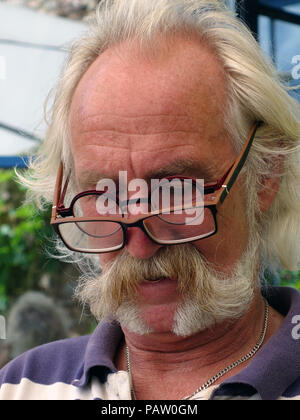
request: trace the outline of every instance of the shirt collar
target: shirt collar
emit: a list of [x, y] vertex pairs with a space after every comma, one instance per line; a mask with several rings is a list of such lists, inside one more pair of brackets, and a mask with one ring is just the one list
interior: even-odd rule
[[[211, 398], [220, 395], [231, 395], [236, 391], [240, 396], [243, 389], [245, 394], [250, 390], [258, 392], [263, 400], [275, 400], [299, 377], [300, 373], [299, 342], [293, 338], [292, 333], [293, 324], [292, 317], [300, 314], [300, 292], [295, 289], [287, 287], [273, 287], [269, 286], [263, 293], [271, 306], [286, 317], [278, 330], [267, 342], [253, 358], [249, 364], [237, 374], [224, 381], [212, 394]], [[112, 373], [117, 371], [114, 360], [117, 349], [124, 336], [119, 325], [116, 321], [108, 319], [103, 321], [98, 325], [88, 341], [84, 359], [84, 364], [74, 385], [81, 387], [87, 385], [92, 369], [97, 368], [98, 377], [104, 382], [108, 373]]]
[[119, 345], [124, 336], [119, 324], [115, 321], [111, 319], [106, 319], [99, 323], [94, 332], [89, 339], [85, 352], [83, 369], [79, 373], [80, 377], [73, 382], [73, 384], [79, 387], [85, 386], [88, 383], [92, 368], [97, 368], [97, 373], [100, 379], [101, 380], [105, 381], [107, 374], [110, 373], [116, 372], [117, 370], [114, 364], [114, 358]]
[[275, 400], [279, 398], [290, 385], [299, 378], [300, 372], [299, 343], [292, 335], [292, 330], [295, 325], [291, 322], [295, 314], [300, 314], [300, 292], [295, 289], [287, 287], [268, 287], [263, 293], [271, 306], [286, 317], [277, 331], [267, 342], [253, 358], [249, 364], [237, 374], [224, 381], [213, 393], [211, 399], [218, 395], [232, 395], [235, 388], [238, 393], [244, 385], [244, 390], [252, 388], [258, 392], [263, 400]]

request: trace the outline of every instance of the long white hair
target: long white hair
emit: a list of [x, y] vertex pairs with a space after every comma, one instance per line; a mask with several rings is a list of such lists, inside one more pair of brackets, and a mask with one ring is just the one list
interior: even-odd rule
[[[249, 209], [255, 207], [257, 191], [263, 184], [263, 180], [269, 177], [280, 176], [280, 189], [272, 205], [259, 219], [259, 230], [261, 242], [261, 265], [272, 266], [278, 262], [281, 267], [292, 270], [297, 269], [300, 258], [300, 164], [299, 151], [300, 129], [300, 112], [298, 102], [289, 95], [289, 89], [280, 78], [274, 66], [263, 55], [257, 43], [247, 28], [222, 1], [210, 0], [104, 0], [100, 3], [93, 20], [86, 35], [74, 42], [65, 67], [54, 91], [54, 100], [48, 113], [49, 124], [44, 143], [38, 154], [32, 159], [28, 173], [20, 177], [29, 188], [32, 196], [39, 204], [52, 201], [54, 186], [59, 163], [63, 162], [66, 171], [72, 170], [73, 163], [70, 148], [68, 118], [73, 93], [81, 77], [94, 60], [105, 50], [124, 41], [140, 40], [140, 53], [153, 53], [161, 47], [159, 40], [170, 40], [175, 33], [198, 38], [200, 42], [207, 44], [218, 57], [227, 78], [228, 105], [224, 111], [225, 128], [238, 152], [245, 141], [252, 125], [256, 121], [263, 121], [263, 125], [258, 131], [251, 151], [245, 166], [246, 180], [245, 190], [248, 198]], [[282, 169], [279, 173], [278, 164], [280, 160], [284, 162]]]

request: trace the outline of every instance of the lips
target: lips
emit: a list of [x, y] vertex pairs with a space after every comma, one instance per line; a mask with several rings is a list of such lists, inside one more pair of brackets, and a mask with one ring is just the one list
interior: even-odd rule
[[178, 301], [179, 297], [178, 288], [178, 281], [174, 279], [167, 277], [163, 277], [159, 278], [148, 278], [143, 280], [139, 285], [137, 290], [142, 302], [146, 303], [151, 305], [166, 304], [173, 302]]
[[144, 279], [144, 282], [149, 283], [157, 283], [163, 280], [165, 278], [157, 278], [155, 279]]

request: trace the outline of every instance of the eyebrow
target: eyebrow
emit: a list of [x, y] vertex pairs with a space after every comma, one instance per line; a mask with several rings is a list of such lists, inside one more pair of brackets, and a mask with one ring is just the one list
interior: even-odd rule
[[193, 177], [203, 178], [205, 179], [214, 178], [215, 169], [212, 165], [204, 164], [192, 159], [184, 158], [179, 158], [168, 164], [162, 168], [155, 171], [146, 177], [144, 178], [147, 180], [155, 179], [160, 178], [158, 179], [164, 178], [170, 176], [181, 175], [185, 175]]
[[111, 179], [115, 181], [117, 183], [118, 179], [111, 176], [111, 175], [99, 172], [99, 171], [86, 170], [81, 173], [79, 178], [76, 180], [77, 182], [78, 187], [83, 191], [92, 189], [92, 187], [96, 187], [97, 184], [100, 180], [105, 179]]
[[[153, 179], [160, 179], [172, 176], [179, 175], [177, 176], [184, 175], [199, 178], [211, 181], [214, 181], [218, 178], [214, 175], [217, 169], [211, 165], [200, 163], [192, 159], [184, 158], [179, 158], [163, 167], [158, 169], [143, 177], [148, 183]], [[96, 186], [99, 181], [106, 178], [114, 181], [117, 186], [119, 178], [112, 176], [109, 174], [98, 171], [86, 170], [81, 173], [77, 183], [78, 187], [83, 191], [91, 189]]]

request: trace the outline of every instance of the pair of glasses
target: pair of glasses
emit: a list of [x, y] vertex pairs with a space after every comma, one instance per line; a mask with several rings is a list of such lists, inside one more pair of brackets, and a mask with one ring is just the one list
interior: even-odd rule
[[[121, 250], [127, 243], [127, 230], [134, 227], [140, 228], [146, 236], [156, 244], [165, 245], [174, 245], [192, 242], [207, 238], [217, 233], [217, 214], [220, 207], [228, 195], [246, 160], [257, 130], [262, 123], [258, 122], [252, 128], [248, 138], [238, 158], [223, 176], [216, 183], [204, 184], [203, 191], [203, 199], [199, 200], [199, 187], [195, 179], [186, 177], [170, 177], [164, 178], [164, 182], [170, 182], [176, 178], [176, 182], [170, 204], [167, 208], [162, 205], [160, 198], [153, 202], [154, 190], [145, 198], [138, 199], [139, 205], [145, 205], [147, 209], [145, 217], [130, 215], [123, 209], [131, 208], [132, 200], [128, 200], [124, 202], [114, 201], [105, 190], [90, 190], [79, 193], [72, 200], [69, 207], [63, 206], [69, 181], [69, 175], [62, 189], [63, 173], [63, 166], [61, 162], [56, 182], [54, 200], [52, 209], [51, 224], [54, 230], [60, 237], [66, 247], [75, 252], [99, 254]], [[181, 190], [188, 185], [190, 193], [187, 200], [182, 204], [176, 206], [176, 190]], [[115, 214], [109, 214], [107, 207], [99, 210], [99, 202], [105, 201], [113, 204]]]

